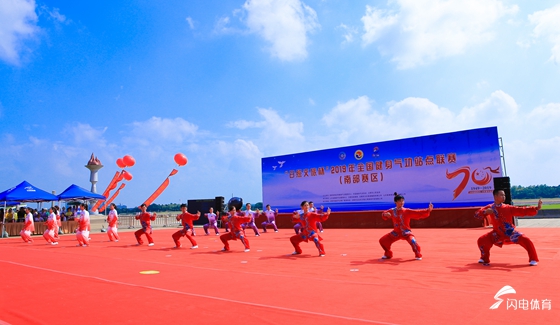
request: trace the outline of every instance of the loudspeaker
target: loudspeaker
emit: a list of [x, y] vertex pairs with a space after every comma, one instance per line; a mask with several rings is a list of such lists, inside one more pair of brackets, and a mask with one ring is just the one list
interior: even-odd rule
[[494, 183], [494, 189], [504, 190], [506, 197], [506, 199], [504, 203], [511, 205], [512, 204], [511, 191], [511, 187], [510, 178], [508, 177], [496, 177], [493, 179]]
[[218, 196], [219, 197], [215, 197], [215, 207], [214, 207], [216, 215], [219, 211], [220, 214], [224, 212], [226, 212], [225, 205], [224, 197]]

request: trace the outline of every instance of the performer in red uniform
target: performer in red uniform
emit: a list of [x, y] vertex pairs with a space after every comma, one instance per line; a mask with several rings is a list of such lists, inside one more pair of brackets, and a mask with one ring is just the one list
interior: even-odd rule
[[141, 204], [140, 208], [142, 212], [134, 218], [141, 221], [142, 228], [135, 232], [135, 236], [137, 240], [138, 244], [136, 245], [142, 245], [143, 242], [140, 236], [144, 233], [149, 242], [148, 246], [154, 246], [152, 235], [151, 237], [152, 232], [152, 228], [150, 222], [156, 219], [156, 213], [151, 214], [147, 212], [147, 208], [145, 204]]
[[479, 238], [477, 242], [481, 255], [479, 262], [489, 266], [490, 258], [490, 250], [493, 245], [500, 247], [505, 244], [520, 244], [528, 253], [530, 266], [536, 266], [539, 260], [534, 246], [531, 240], [526, 236], [515, 229], [513, 217], [532, 216], [536, 215], [542, 206], [542, 200], [539, 199], [537, 207], [516, 207], [504, 203], [506, 198], [504, 190], [496, 189], [493, 191], [494, 199], [494, 203], [481, 208], [476, 213], [474, 217], [482, 219], [489, 214], [493, 226], [493, 230]]
[[401, 195], [395, 193], [394, 201], [396, 205], [396, 207], [383, 212], [382, 215], [384, 221], [391, 217], [394, 227], [393, 231], [383, 236], [379, 241], [379, 242], [384, 250], [384, 255], [381, 259], [389, 259], [393, 257], [393, 254], [391, 250], [391, 245], [398, 240], [406, 240], [410, 245], [415, 255], [416, 260], [421, 260], [422, 258], [421, 249], [410, 229], [410, 219], [420, 219], [429, 217], [430, 213], [434, 206], [430, 203], [428, 209], [415, 210], [404, 208], [405, 198]]
[[191, 214], [187, 212], [187, 205], [182, 203], [181, 208], [182, 213], [175, 218], [179, 221], [180, 220], [183, 228], [172, 235], [172, 237], [175, 243], [175, 248], [181, 248], [180, 237], [186, 236], [190, 241], [192, 245], [191, 249], [195, 249], [199, 247], [198, 246], [192, 235], [193, 224], [193, 220], [198, 220], [200, 216], [200, 211], [197, 212], [197, 214]]
[[235, 207], [231, 206], [227, 217], [223, 217], [224, 222], [228, 222], [229, 226], [231, 227], [231, 231], [224, 234], [220, 236], [220, 240], [224, 243], [224, 247], [221, 251], [229, 251], [230, 249], [228, 241], [231, 240], [235, 240], [239, 239], [243, 244], [245, 248], [245, 252], [250, 252], [250, 247], [249, 242], [241, 225], [251, 221], [252, 217], [250, 215], [246, 216], [243, 212], [237, 212]]
[[292, 255], [296, 255], [303, 254], [299, 244], [304, 241], [307, 242], [311, 239], [315, 244], [321, 257], [325, 255], [324, 247], [321, 243], [322, 238], [318, 234], [317, 223], [327, 220], [331, 211], [329, 207], [326, 214], [319, 214], [309, 211], [309, 204], [306, 200], [301, 203], [301, 211], [295, 211], [293, 214], [293, 222], [300, 224], [301, 233], [290, 237], [290, 240], [295, 249]]

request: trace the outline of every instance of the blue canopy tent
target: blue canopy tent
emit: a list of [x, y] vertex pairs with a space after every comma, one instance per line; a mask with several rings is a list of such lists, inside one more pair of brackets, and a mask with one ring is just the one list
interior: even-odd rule
[[70, 186], [60, 194], [57, 196], [59, 201], [72, 200], [89, 200], [91, 199], [106, 200], [105, 196], [90, 191], [80, 187], [74, 184]]
[[[34, 186], [26, 181], [23, 181], [22, 183], [1, 193], [0, 194], [0, 202], [4, 202], [4, 209], [6, 208], [8, 201], [29, 202], [35, 202], [56, 201], [58, 200], [57, 196], [40, 189]], [[2, 226], [5, 221], [5, 214], [2, 220]], [[4, 234], [3, 227], [2, 230], [2, 238]]]

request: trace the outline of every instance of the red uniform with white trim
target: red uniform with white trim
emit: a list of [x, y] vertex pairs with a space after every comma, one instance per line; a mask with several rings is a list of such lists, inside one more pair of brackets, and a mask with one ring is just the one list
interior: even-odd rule
[[379, 241], [380, 244], [384, 250], [384, 258], [392, 258], [393, 254], [391, 250], [391, 245], [398, 240], [406, 240], [410, 245], [414, 253], [416, 258], [420, 259], [422, 256], [420, 247], [410, 229], [410, 219], [420, 219], [429, 217], [430, 213], [430, 209], [423, 209], [415, 210], [402, 207], [403, 208], [394, 208], [384, 211], [382, 215], [383, 219], [386, 220], [385, 213], [390, 213], [394, 228], [393, 231], [383, 236]]
[[509, 244], [518, 244], [524, 248], [527, 252], [529, 257], [529, 261], [539, 262], [536, 250], [531, 240], [526, 236], [515, 229], [513, 217], [533, 216], [538, 213], [538, 207], [518, 207], [505, 204], [497, 204], [493, 203], [481, 208], [476, 212], [475, 217], [480, 219], [484, 219], [486, 209], [492, 209], [494, 215], [489, 215], [493, 228], [493, 230], [479, 238], [477, 242], [481, 255], [481, 260], [486, 264], [490, 262], [490, 250], [493, 245], [500, 247]]
[[145, 212], [136, 216], [135, 218], [141, 222], [142, 228], [138, 230], [135, 232], [135, 236], [139, 245], [140, 245], [144, 244], [140, 236], [145, 233], [147, 239], [148, 239], [149, 244], [154, 244], [153, 239], [151, 235], [152, 233], [151, 221], [155, 220], [156, 216], [155, 214], [151, 214], [147, 212]]
[[237, 212], [233, 216], [230, 214], [224, 218], [229, 224], [231, 231], [220, 236], [220, 239], [224, 245], [224, 250], [229, 252], [230, 248], [228, 241], [231, 240], [235, 240], [239, 239], [243, 244], [246, 250], [250, 250], [250, 245], [248, 239], [246, 238], [244, 230], [242, 226], [245, 223], [250, 222], [252, 218], [251, 216], [247, 216], [242, 212]]
[[186, 236], [191, 243], [193, 248], [198, 245], [192, 236], [192, 230], [194, 226], [193, 221], [199, 219], [200, 215], [196, 214], [192, 214], [187, 212], [185, 212], [175, 217], [178, 221], [180, 220], [183, 228], [172, 235], [174, 241], [177, 249], [181, 247], [180, 238]]
[[324, 213], [319, 214], [314, 212], [309, 212], [305, 213], [302, 211], [298, 212], [299, 218], [294, 218], [291, 220], [295, 223], [300, 225], [301, 232], [289, 238], [295, 249], [295, 254], [301, 254], [302, 250], [299, 244], [302, 242], [312, 240], [315, 244], [319, 252], [320, 257], [321, 256], [325, 255], [324, 245], [321, 242], [322, 238], [318, 234], [317, 223], [326, 221], [329, 217], [329, 213], [323, 214]]

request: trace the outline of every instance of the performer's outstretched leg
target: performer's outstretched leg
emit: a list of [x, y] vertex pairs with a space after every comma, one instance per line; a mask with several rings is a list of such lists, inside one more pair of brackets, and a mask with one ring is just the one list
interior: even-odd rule
[[224, 250], [229, 252], [230, 248], [228, 241], [232, 239], [232, 233], [229, 232], [224, 234], [219, 237], [222, 242], [224, 245]]
[[239, 238], [243, 244], [245, 248], [246, 251], [250, 250], [250, 246], [249, 241], [245, 236], [241, 235]]
[[181, 246], [180, 239], [184, 234], [183, 235], [183, 230], [178, 230], [180, 231], [175, 232], [172, 236], [176, 248], [180, 248]]
[[490, 249], [492, 248], [493, 244], [493, 231], [489, 231], [491, 232], [485, 234], [478, 238], [477, 243], [479, 249], [481, 253], [480, 262], [487, 264], [490, 262]]
[[394, 242], [399, 240], [400, 238], [397, 233], [396, 234], [394, 231], [387, 234], [380, 238], [379, 242], [382, 247], [384, 250], [384, 258], [385, 258], [389, 259], [393, 257], [393, 254], [391, 250], [391, 246]]
[[290, 236], [290, 240], [295, 249], [295, 254], [301, 254], [302, 252], [302, 250], [299, 245], [303, 240], [300, 235], [295, 235], [291, 237]]
[[188, 231], [185, 234], [185, 235], [190, 242], [191, 242], [192, 248], [197, 248], [197, 243], [194, 238], [190, 235]]
[[142, 245], [143, 244], [143, 240], [141, 239], [141, 235], [144, 234], [144, 230], [142, 229], [138, 229], [140, 230], [137, 230], [134, 234], [137, 241], [139, 245]]
[[314, 235], [313, 238], [313, 240], [319, 252], [319, 256], [324, 256], [325, 254], [324, 247], [322, 243], [320, 241], [319, 237], [316, 235]]
[[420, 245], [417, 242], [414, 236], [413, 235], [409, 235], [405, 237], [405, 238], [410, 245], [412, 249], [415, 254], [415, 256], [417, 259], [421, 259], [422, 257]]
[[532, 242], [527, 236], [523, 235], [521, 235], [518, 239], [518, 244], [524, 248], [527, 252], [529, 257], [529, 262], [533, 261], [537, 262], [539, 261], [537, 253], [533, 243]]

